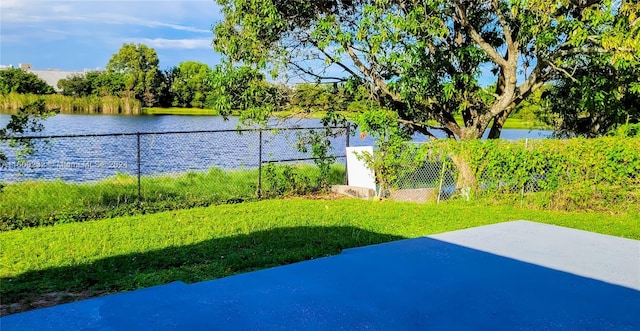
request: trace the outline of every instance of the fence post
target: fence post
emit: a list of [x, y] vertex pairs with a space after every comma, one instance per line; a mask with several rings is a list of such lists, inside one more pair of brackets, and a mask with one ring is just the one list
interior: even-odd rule
[[443, 158], [442, 163], [442, 168], [440, 174], [440, 180], [439, 187], [437, 193], [438, 194], [437, 198], [436, 203], [439, 204], [441, 197], [444, 179], [444, 177], [446, 169], [446, 165], [447, 159], [445, 158]]
[[138, 205], [140, 205], [141, 201], [141, 134], [142, 133], [138, 132], [136, 133], [137, 139], [137, 191]]
[[259, 129], [259, 157], [258, 168], [259, 166], [258, 173], [258, 184], [257, 195], [258, 199], [261, 199], [262, 195], [261, 196], [262, 180], [262, 133], [262, 129]]
[[350, 132], [351, 128], [349, 124], [348, 124], [346, 128], [346, 133], [345, 152], [345, 179], [344, 183], [347, 185], [349, 185], [348, 180], [348, 155], [346, 149], [348, 147], [350, 147]]
[[350, 134], [351, 130], [350, 125], [347, 125], [346, 130], [346, 147], [350, 147]]
[[[525, 191], [526, 181], [523, 181], [521, 192], [520, 202], [520, 206], [522, 209], [523, 205], [524, 195]], [[524, 142], [524, 151], [526, 154], [526, 152], [528, 145], [528, 138], [526, 138]], [[522, 166], [526, 166], [527, 162], [526, 162], [528, 158], [527, 157], [524, 161], [524, 165], [520, 165]]]

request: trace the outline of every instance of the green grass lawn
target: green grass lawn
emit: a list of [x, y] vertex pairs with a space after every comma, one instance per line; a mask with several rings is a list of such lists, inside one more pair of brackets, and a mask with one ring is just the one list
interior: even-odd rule
[[296, 198], [284, 200], [269, 200], [230, 205], [223, 205], [109, 219], [79, 223], [59, 224], [48, 227], [28, 228], [0, 233], [0, 292], [4, 313], [33, 308], [32, 303], [56, 293], [63, 297], [56, 302], [72, 301], [79, 292], [83, 297], [153, 286], [175, 281], [196, 282], [336, 254], [343, 249], [513, 220], [525, 219], [640, 240], [640, 221], [636, 215], [614, 215], [603, 213], [580, 213], [532, 211], [509, 206], [476, 206], [465, 202], [453, 201], [437, 205], [353, 200], [317, 200]]

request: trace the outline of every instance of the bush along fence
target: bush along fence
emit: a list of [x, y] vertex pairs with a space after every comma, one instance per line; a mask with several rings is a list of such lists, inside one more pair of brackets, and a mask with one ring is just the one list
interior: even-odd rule
[[[429, 188], [434, 193], [424, 199], [436, 201], [445, 198], [485, 199], [489, 201], [511, 202], [520, 206], [559, 210], [592, 210], [630, 212], [640, 212], [640, 138], [605, 137], [594, 139], [550, 139], [511, 141], [503, 140], [482, 140], [465, 142], [441, 141], [403, 148], [401, 153], [390, 153], [391, 160], [384, 161], [381, 157], [378, 163], [391, 167], [378, 176], [390, 178], [388, 186], [390, 194], [400, 194], [404, 191], [419, 188]], [[378, 165], [379, 170], [385, 168]]]
[[296, 194], [305, 194], [325, 189], [332, 184], [343, 184], [345, 180], [344, 148], [349, 145], [349, 127], [328, 128], [294, 128], [164, 132], [24, 137], [18, 138], [28, 140], [31, 153], [21, 154], [10, 140], [0, 141], [0, 152], [8, 158], [0, 164], [0, 231], [60, 223], [84, 221], [116, 216], [253, 200]]

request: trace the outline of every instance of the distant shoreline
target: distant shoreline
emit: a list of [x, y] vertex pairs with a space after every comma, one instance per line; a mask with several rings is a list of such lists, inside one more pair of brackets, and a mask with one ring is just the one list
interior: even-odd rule
[[[179, 116], [220, 116], [216, 110], [211, 109], [189, 108], [169, 108], [154, 107], [150, 108], [142, 108], [139, 113], [131, 113], [101, 112], [95, 111], [91, 112], [75, 111], [61, 111], [62, 114], [97, 115], [111, 115], [142, 116], [170, 115]], [[281, 111], [272, 113], [273, 117], [280, 118], [288, 117], [310, 119], [321, 119], [327, 113], [324, 111], [309, 111], [311, 112], [290, 110], [291, 111]], [[503, 128], [506, 129], [549, 129], [548, 127], [534, 121], [517, 118], [508, 118]], [[18, 110], [0, 108], [0, 114], [9, 114], [14, 113]], [[342, 112], [348, 118], [357, 113]], [[231, 116], [240, 116], [240, 111], [234, 111]], [[463, 122], [461, 118], [456, 118], [459, 123]]]

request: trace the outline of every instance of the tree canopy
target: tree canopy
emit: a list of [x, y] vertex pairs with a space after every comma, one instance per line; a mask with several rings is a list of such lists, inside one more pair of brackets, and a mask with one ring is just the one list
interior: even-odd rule
[[187, 107], [195, 107], [200, 108], [204, 107], [204, 103], [207, 95], [211, 90], [211, 83], [210, 78], [212, 71], [208, 65], [200, 62], [190, 61], [181, 62], [178, 66], [171, 69], [165, 74], [171, 76], [170, 93], [173, 95], [172, 106]]
[[117, 72], [110, 72], [92, 71], [84, 74], [73, 75], [58, 82], [58, 87], [60, 88], [63, 95], [80, 97], [87, 96], [120, 96], [125, 88], [124, 75]]
[[[521, 102], [549, 82], [579, 81], [574, 75], [589, 68], [587, 58], [595, 58], [615, 70], [631, 67], [640, 61], [640, 3], [628, 0], [482, 0], [327, 0], [313, 1], [291, 0], [216, 0], [223, 8], [225, 19], [214, 27], [214, 47], [232, 61], [251, 65], [260, 69], [270, 69], [275, 75], [282, 74], [317, 81], [343, 81], [364, 88], [380, 108], [394, 111], [399, 126], [411, 132], [417, 131], [432, 137], [437, 129], [460, 140], [480, 138], [490, 127], [490, 137], [499, 137], [503, 124]], [[455, 116], [461, 116], [462, 122], [456, 122]]]
[[608, 63], [596, 59], [578, 68], [572, 73], [571, 78], [555, 82], [542, 96], [543, 119], [554, 128], [557, 135], [566, 137], [581, 136], [592, 138], [604, 135], [619, 125], [635, 123], [640, 123], [640, 66], [632, 66], [621, 68], [616, 68]]
[[34, 74], [18, 68], [12, 68], [10, 69], [0, 70], [0, 93], [4, 94], [13, 93], [20, 93], [24, 94], [28, 93], [35, 94], [50, 94], [54, 93], [54, 89], [43, 80]]
[[106, 67], [108, 73], [118, 73], [124, 75], [125, 91], [133, 95], [123, 95], [141, 100], [147, 106], [154, 106], [158, 101], [159, 95], [162, 89], [162, 78], [161, 73], [158, 67], [159, 61], [157, 54], [155, 50], [143, 44], [137, 44], [129, 43], [122, 46], [117, 53], [113, 54]]
[[258, 71], [249, 67], [244, 66], [238, 67], [216, 66], [210, 75], [211, 91], [207, 96], [206, 101], [207, 108], [215, 109], [223, 116], [231, 115], [233, 110], [242, 110], [241, 115], [242, 119], [255, 120], [259, 122], [266, 121], [273, 110], [281, 110], [285, 102], [282, 98], [287, 94], [281, 92], [276, 86], [267, 82], [264, 75]]

